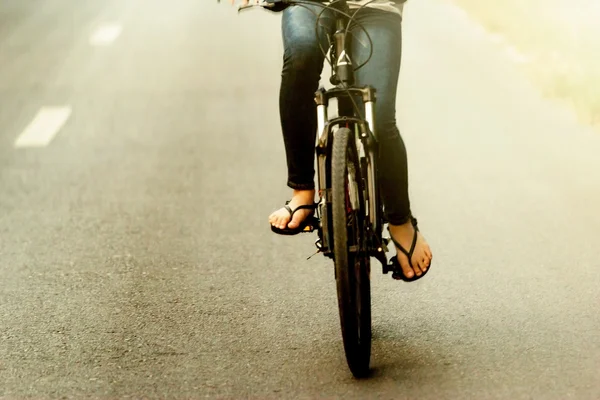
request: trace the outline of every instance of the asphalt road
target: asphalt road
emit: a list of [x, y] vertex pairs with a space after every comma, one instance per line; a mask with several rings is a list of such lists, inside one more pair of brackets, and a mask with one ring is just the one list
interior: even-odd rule
[[[266, 216], [289, 197], [277, 108], [281, 61], [280, 17], [258, 11], [238, 16], [226, 2], [137, 0], [126, 1], [3, 0], [0, 11], [0, 398], [128, 398], [559, 399], [600, 399], [600, 264], [597, 253], [600, 234], [600, 133], [580, 125], [564, 105], [542, 99], [507, 54], [453, 8], [440, 0], [418, 0], [406, 6], [404, 54], [397, 116], [408, 147], [413, 209], [434, 251], [434, 265], [425, 280], [404, 285], [378, 273], [373, 273], [373, 376], [365, 381], [353, 380], [346, 366], [342, 347], [331, 262], [320, 256], [305, 260], [314, 251], [313, 236], [289, 238], [272, 235]], [[70, 110], [57, 133], [44, 147], [14, 146], [40, 109]], [[119, 28], [104, 29], [104, 46], [89, 39], [107, 23]]]

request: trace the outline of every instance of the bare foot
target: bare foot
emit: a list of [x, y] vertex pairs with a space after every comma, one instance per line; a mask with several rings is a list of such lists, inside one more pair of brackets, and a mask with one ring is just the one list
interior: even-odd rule
[[[410, 267], [407, 256], [401, 251], [397, 249], [397, 257], [404, 274], [408, 278], [413, 278], [415, 274], [419, 276], [423, 275], [429, 267], [432, 259], [431, 249], [420, 232], [417, 232], [417, 240], [411, 261], [414, 269]], [[393, 225], [389, 224], [390, 233], [397, 242], [407, 251], [409, 251], [413, 240], [415, 229], [410, 220], [402, 225]]]
[[[272, 213], [269, 217], [269, 223], [273, 226], [280, 229], [284, 229], [287, 227], [291, 229], [295, 229], [307, 218], [315, 212], [309, 209], [302, 209], [297, 211], [294, 215], [293, 219], [290, 222], [290, 214], [286, 208], [282, 208]], [[291, 210], [295, 210], [298, 206], [305, 205], [310, 205], [314, 204], [315, 190], [293, 190], [293, 196], [288, 205]]]

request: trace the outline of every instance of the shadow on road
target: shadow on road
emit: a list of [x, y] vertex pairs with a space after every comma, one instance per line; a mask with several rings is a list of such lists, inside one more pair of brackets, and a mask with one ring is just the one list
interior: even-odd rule
[[442, 347], [434, 341], [429, 332], [415, 331], [412, 335], [394, 325], [379, 325], [373, 327], [372, 360], [371, 358], [372, 371], [368, 379], [375, 382], [386, 380], [391, 380], [400, 385], [408, 385], [417, 383], [438, 384], [442, 385], [444, 381], [452, 380], [457, 373], [456, 367], [463, 362], [455, 351]]

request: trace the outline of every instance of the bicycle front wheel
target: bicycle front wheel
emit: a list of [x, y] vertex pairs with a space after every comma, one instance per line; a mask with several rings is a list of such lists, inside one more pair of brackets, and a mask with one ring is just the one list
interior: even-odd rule
[[370, 284], [370, 257], [364, 250], [364, 200], [354, 133], [349, 128], [341, 128], [335, 133], [333, 141], [331, 171], [333, 243], [335, 270], [339, 311], [344, 348], [348, 365], [353, 375], [358, 378], [366, 376], [369, 370], [371, 347], [371, 307]]

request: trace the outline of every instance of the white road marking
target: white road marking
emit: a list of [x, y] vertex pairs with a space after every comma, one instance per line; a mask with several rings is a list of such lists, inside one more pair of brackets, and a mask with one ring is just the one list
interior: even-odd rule
[[48, 145], [63, 126], [71, 115], [72, 111], [71, 107], [44, 107], [40, 109], [33, 120], [19, 136], [13, 145], [17, 148], [38, 147], [44, 147]]
[[120, 35], [123, 28], [119, 25], [114, 24], [112, 25], [106, 25], [101, 27], [94, 32], [90, 39], [90, 44], [96, 46], [105, 46], [110, 44], [116, 40]]

